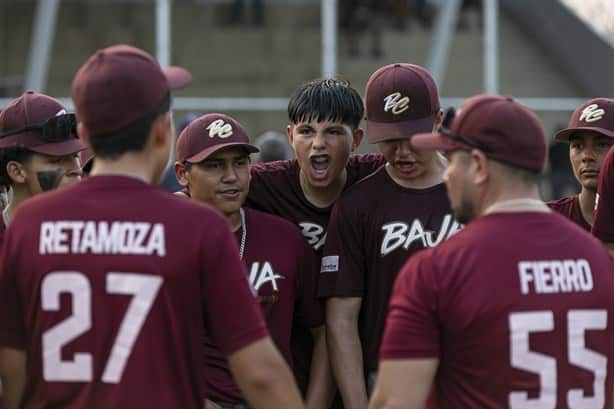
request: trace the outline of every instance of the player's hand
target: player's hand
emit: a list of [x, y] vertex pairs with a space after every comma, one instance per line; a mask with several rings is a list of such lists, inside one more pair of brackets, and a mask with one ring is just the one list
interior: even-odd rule
[[221, 406], [220, 406], [214, 402], [207, 399], [205, 401], [205, 409], [221, 409]]

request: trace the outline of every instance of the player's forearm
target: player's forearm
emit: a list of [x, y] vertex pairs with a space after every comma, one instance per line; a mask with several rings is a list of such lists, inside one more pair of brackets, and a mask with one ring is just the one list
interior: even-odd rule
[[24, 394], [26, 379], [26, 356], [24, 351], [8, 348], [0, 348], [0, 378], [2, 382], [2, 401], [6, 409], [15, 409], [19, 408]]
[[345, 408], [360, 409], [367, 408], [367, 397], [364, 379], [362, 351], [357, 326], [357, 322], [341, 318], [333, 317], [330, 320], [327, 316], [327, 339], [329, 350], [329, 354], [335, 380], [343, 399]]
[[229, 366], [237, 384], [252, 408], [257, 409], [279, 408], [298, 409], [304, 409], [305, 407], [295, 382], [294, 377], [281, 355], [275, 348], [269, 337], [253, 343], [228, 357]]
[[329, 408], [331, 404], [334, 392], [332, 375], [327, 350], [325, 325], [311, 330], [314, 337], [314, 348], [310, 373], [309, 385], [307, 390], [306, 407], [309, 409], [316, 409]]

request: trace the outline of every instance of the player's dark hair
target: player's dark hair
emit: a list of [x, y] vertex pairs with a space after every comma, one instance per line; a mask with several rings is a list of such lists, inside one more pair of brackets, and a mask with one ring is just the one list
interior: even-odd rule
[[19, 162], [25, 164], [29, 163], [33, 156], [34, 152], [28, 149], [21, 147], [13, 147], [11, 148], [6, 148], [0, 149], [0, 185], [8, 187], [13, 186], [14, 184], [7, 171], [7, 164], [11, 161]]
[[115, 159], [128, 152], [137, 152], [142, 150], [147, 142], [152, 125], [156, 121], [158, 117], [169, 111], [170, 105], [170, 94], [167, 94], [153, 111], [149, 113], [125, 127], [119, 130], [103, 135], [93, 135], [89, 138], [92, 150], [96, 156], [108, 159]]
[[327, 121], [340, 122], [350, 126], [353, 130], [357, 128], [364, 115], [364, 107], [363, 100], [355, 89], [351, 87], [349, 82], [341, 79], [316, 79], [304, 84], [297, 88], [290, 99], [288, 106], [288, 116], [291, 123], [309, 122], [314, 120], [318, 122]]

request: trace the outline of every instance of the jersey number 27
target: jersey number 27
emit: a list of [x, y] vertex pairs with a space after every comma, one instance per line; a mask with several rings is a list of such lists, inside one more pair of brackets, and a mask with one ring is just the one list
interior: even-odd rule
[[[58, 311], [60, 307], [60, 294], [69, 293], [72, 300], [72, 315], [43, 333], [42, 340], [43, 377], [47, 381], [78, 382], [91, 382], [93, 378], [93, 361], [92, 354], [83, 352], [75, 353], [72, 359], [62, 360], [61, 353], [62, 347], [92, 328], [92, 291], [89, 279], [80, 272], [68, 271], [58, 271], [46, 275], [42, 282], [41, 291], [41, 306], [44, 311]], [[150, 310], [163, 281], [162, 277], [150, 275], [130, 273], [109, 272], [106, 276], [106, 292], [110, 294], [133, 295], [123, 319], [102, 376], [102, 383], [119, 383], [135, 342]]]

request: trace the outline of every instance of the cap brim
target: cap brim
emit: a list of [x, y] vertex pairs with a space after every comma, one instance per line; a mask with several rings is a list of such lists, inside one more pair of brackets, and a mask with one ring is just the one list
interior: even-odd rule
[[170, 66], [163, 69], [164, 75], [166, 76], [169, 86], [170, 90], [179, 89], [188, 86], [192, 81], [192, 75], [189, 71], [182, 67], [178, 66]]
[[571, 136], [575, 133], [579, 131], [584, 131], [593, 132], [613, 138], [614, 138], [614, 131], [602, 128], [596, 127], [576, 127], [574, 128], [566, 128], [555, 133], [554, 138], [557, 141], [565, 142], [569, 142]]
[[195, 155], [187, 158], [184, 160], [190, 163], [198, 163], [204, 160], [209, 156], [214, 153], [222, 149], [230, 147], [241, 147], [245, 149], [249, 153], [255, 153], [260, 151], [256, 146], [249, 144], [238, 142], [228, 143], [215, 145], [203, 150]]
[[31, 147], [27, 147], [27, 149], [37, 153], [53, 156], [62, 156], [74, 154], [86, 149], [86, 146], [82, 144], [81, 140], [75, 139], [72, 139], [61, 142], [49, 143]]
[[422, 133], [416, 134], [411, 138], [410, 143], [415, 149], [428, 150], [451, 151], [461, 149], [467, 149], [466, 146], [453, 140], [442, 134], [430, 132], [431, 133]]
[[411, 138], [416, 134], [430, 132], [433, 128], [436, 113], [432, 115], [426, 118], [395, 122], [381, 122], [371, 121], [367, 119], [366, 124], [367, 141], [372, 144], [384, 141]]

